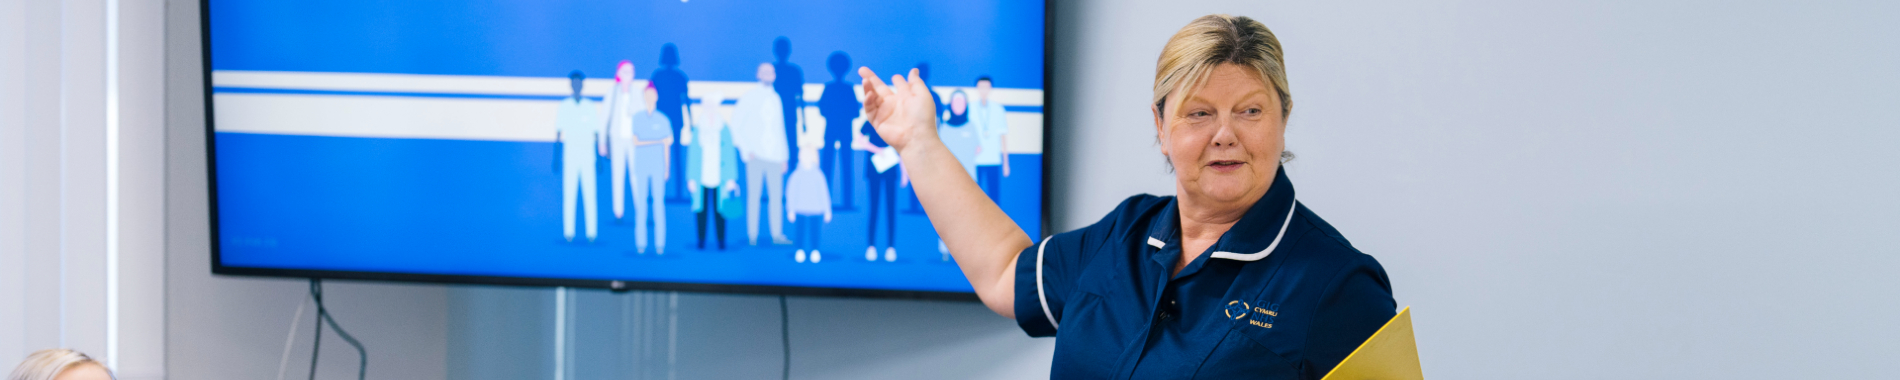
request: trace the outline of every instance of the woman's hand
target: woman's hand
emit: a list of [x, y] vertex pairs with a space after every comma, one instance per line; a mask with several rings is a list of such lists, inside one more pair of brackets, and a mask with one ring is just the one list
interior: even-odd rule
[[929, 89], [919, 77], [916, 69], [910, 70], [908, 78], [894, 75], [891, 79], [891, 84], [887, 85], [868, 67], [861, 67], [859, 73], [863, 79], [865, 95], [864, 112], [878, 134], [893, 147], [901, 152], [913, 142], [936, 138], [937, 107]]

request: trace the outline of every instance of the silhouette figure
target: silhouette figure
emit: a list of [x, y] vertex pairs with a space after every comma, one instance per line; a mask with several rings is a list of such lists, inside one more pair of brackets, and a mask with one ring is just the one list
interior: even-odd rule
[[[789, 144], [797, 141], [797, 135], [801, 125], [805, 124], [803, 119], [804, 93], [803, 89], [804, 79], [801, 69], [796, 64], [790, 63], [791, 42], [788, 38], [781, 36], [774, 40], [773, 51], [776, 60], [773, 64], [777, 79], [771, 85], [779, 96], [786, 140]], [[788, 164], [794, 168], [798, 163], [798, 156], [792, 155]], [[786, 150], [795, 150], [796, 147], [787, 145]]]
[[832, 198], [840, 203], [835, 208], [851, 211], [854, 198], [853, 187], [855, 181], [845, 174], [851, 172], [853, 151], [847, 146], [852, 138], [852, 122], [860, 113], [862, 105], [845, 75], [851, 65], [849, 56], [840, 50], [829, 55], [827, 67], [834, 79], [826, 84], [818, 104], [820, 115], [824, 118], [826, 127], [820, 154], [820, 166], [828, 183], [834, 181], [839, 184], [834, 188], [840, 196]]
[[[687, 113], [686, 108], [688, 102], [688, 77], [679, 67], [680, 61], [678, 49], [673, 43], [666, 43], [661, 46], [660, 67], [650, 76], [650, 82], [659, 95], [656, 108], [669, 119], [672, 135], [679, 136]], [[666, 202], [673, 203], [687, 202], [687, 183], [683, 178], [684, 165], [672, 165], [671, 179]], [[682, 145], [671, 149], [671, 162], [676, 163], [684, 162], [685, 149]]]

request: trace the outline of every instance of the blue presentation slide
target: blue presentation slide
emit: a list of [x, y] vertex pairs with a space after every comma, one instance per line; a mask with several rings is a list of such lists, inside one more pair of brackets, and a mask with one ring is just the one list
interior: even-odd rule
[[225, 267], [411, 274], [946, 292], [972, 291], [916, 202], [901, 160], [864, 120], [856, 67], [867, 66], [886, 76], [920, 69], [940, 100], [940, 135], [974, 180], [1032, 237], [1042, 237], [1044, 11], [1042, 2], [806, 1], [375, 1], [287, 2], [211, 0], [209, 18], [219, 260]]

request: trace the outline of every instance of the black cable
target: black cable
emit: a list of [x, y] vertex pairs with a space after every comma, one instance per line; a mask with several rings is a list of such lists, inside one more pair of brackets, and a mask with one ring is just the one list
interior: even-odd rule
[[323, 303], [321, 283], [319, 278], [311, 278], [311, 294], [317, 307], [317, 332], [316, 337], [313, 341], [313, 352], [310, 370], [310, 379], [314, 380], [317, 366], [322, 326], [327, 322], [340, 337], [355, 348], [359, 354], [359, 372], [358, 379], [363, 380], [366, 374], [367, 358], [366, 351], [360, 342], [341, 328], [339, 324], [328, 313]]
[[315, 324], [315, 332], [313, 336], [313, 346], [311, 364], [309, 367], [309, 380], [314, 380], [316, 372], [320, 350], [323, 325], [321, 322], [322, 310], [322, 305], [320, 295], [321, 292], [318, 278], [311, 278], [311, 296], [315, 299], [318, 306], [317, 320]]
[[779, 298], [781, 309], [781, 326], [783, 350], [783, 366], [782, 379], [789, 380], [791, 355], [790, 350], [791, 348], [789, 340], [789, 317], [786, 296], [781, 294]]

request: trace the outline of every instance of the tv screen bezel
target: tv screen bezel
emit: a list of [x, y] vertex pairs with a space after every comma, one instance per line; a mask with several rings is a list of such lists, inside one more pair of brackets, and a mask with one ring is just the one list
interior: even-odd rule
[[[625, 280], [435, 274], [394, 272], [319, 270], [234, 266], [224, 265], [221, 258], [215, 117], [212, 87], [211, 7], [208, 1], [201, 1], [199, 16], [202, 84], [205, 119], [205, 145], [210, 231], [210, 255], [213, 275], [223, 275], [380, 281], [397, 282], [609, 289], [615, 292], [637, 290], [842, 297], [972, 301], [979, 301], [974, 292], [955, 292], [800, 286], [629, 281]], [[1044, 18], [1042, 84], [1042, 169], [1040, 203], [1042, 239], [1050, 235], [1049, 209], [1049, 158], [1051, 129], [1052, 71], [1055, 14], [1053, 0], [1044, 0], [1043, 4]]]

